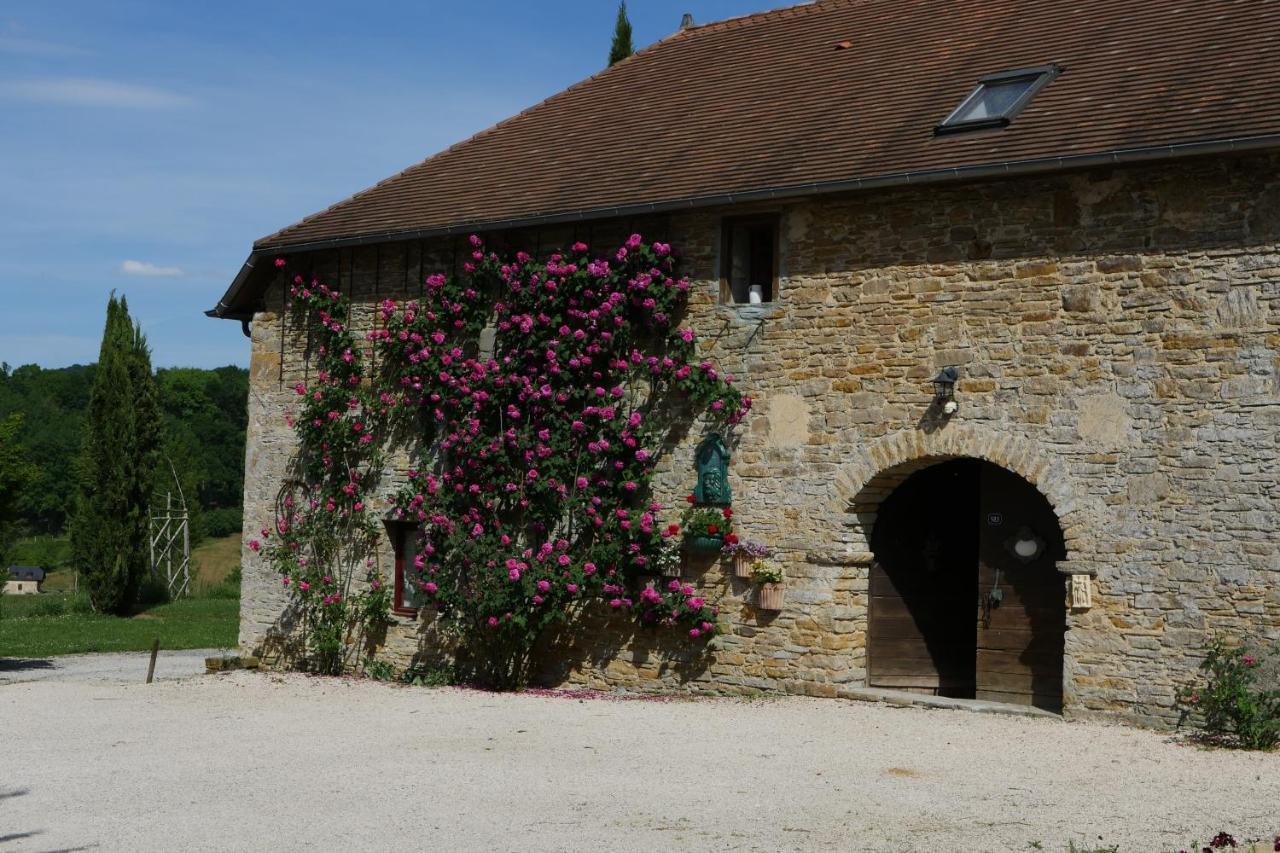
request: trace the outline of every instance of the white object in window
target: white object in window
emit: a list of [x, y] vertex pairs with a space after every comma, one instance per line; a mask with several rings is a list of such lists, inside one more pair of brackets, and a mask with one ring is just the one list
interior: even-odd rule
[[745, 217], [727, 218], [723, 224], [723, 246], [721, 259], [722, 301], [727, 304], [763, 304], [773, 302], [776, 298], [778, 231], [778, 218], [775, 214]]

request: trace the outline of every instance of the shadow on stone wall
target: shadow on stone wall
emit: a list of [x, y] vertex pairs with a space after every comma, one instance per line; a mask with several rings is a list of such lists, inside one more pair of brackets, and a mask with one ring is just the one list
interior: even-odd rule
[[587, 686], [627, 686], [653, 690], [686, 685], [706, 678], [715, 654], [704, 641], [690, 639], [679, 627], [639, 626], [631, 614], [583, 613], [584, 618], [567, 620], [542, 638], [535, 651], [532, 682], [540, 686], [559, 686], [571, 681], [585, 680]]

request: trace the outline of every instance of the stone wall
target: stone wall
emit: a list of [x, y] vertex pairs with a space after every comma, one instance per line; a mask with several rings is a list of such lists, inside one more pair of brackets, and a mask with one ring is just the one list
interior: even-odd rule
[[[720, 597], [728, 631], [706, 658], [673, 641], [619, 625], [605, 642], [557, 636], [547, 651], [545, 678], [608, 686], [731, 692], [766, 688], [828, 696], [864, 683], [869, 532], [878, 502], [912, 471], [943, 458], [979, 457], [1013, 470], [1038, 487], [1057, 511], [1069, 551], [1063, 571], [1095, 574], [1093, 609], [1068, 615], [1064, 686], [1067, 715], [1116, 714], [1152, 724], [1173, 720], [1173, 688], [1194, 667], [1201, 642], [1212, 632], [1280, 634], [1280, 512], [1276, 472], [1280, 458], [1280, 158], [1254, 155], [986, 183], [882, 191], [765, 207], [680, 213], [661, 226], [695, 280], [688, 322], [700, 329], [706, 353], [735, 375], [759, 405], [734, 437], [733, 486], [739, 532], [779, 548], [789, 574], [786, 608], [775, 616], [755, 610], [748, 586], [713, 565], [688, 565], [687, 576]], [[280, 290], [274, 285], [255, 323], [245, 521], [251, 531], [267, 522], [292, 439], [283, 419], [292, 385], [307, 373], [305, 342], [280, 318]], [[781, 213], [781, 281], [778, 301], [762, 307], [718, 304], [719, 219], [755, 209]], [[364, 302], [414, 291], [423, 274], [453, 263], [453, 241], [354, 249], [303, 260]], [[255, 649], [278, 621], [284, 602], [277, 579], [246, 551], [241, 643]], [[657, 479], [661, 499], [673, 507], [692, 484], [692, 439], [668, 458]], [[932, 375], [945, 364], [960, 367], [959, 412], [948, 421], [929, 414]], [[432, 645], [415, 623], [392, 629], [389, 654], [401, 663]], [[601, 245], [626, 233], [631, 223], [608, 223], [574, 235]], [[572, 238], [543, 233], [541, 247]]]

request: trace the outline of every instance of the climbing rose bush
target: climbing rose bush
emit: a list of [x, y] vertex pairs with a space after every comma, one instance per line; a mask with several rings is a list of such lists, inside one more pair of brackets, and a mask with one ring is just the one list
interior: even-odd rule
[[[395, 497], [395, 515], [424, 525], [415, 581], [442, 617], [454, 623], [489, 680], [506, 687], [523, 683], [534, 644], [550, 625], [593, 606], [632, 612], [644, 623], [680, 627], [694, 640], [714, 636], [716, 609], [687, 584], [642, 583], [666, 538], [678, 535], [679, 526], [662, 524], [663, 507], [651, 499], [652, 474], [674, 417], [704, 415], [713, 421], [737, 423], [751, 404], [711, 362], [695, 359], [696, 331], [676, 326], [690, 285], [677, 276], [670, 246], [633, 236], [616, 250], [594, 257], [582, 242], [539, 262], [523, 252], [503, 261], [473, 236], [471, 255], [458, 279], [431, 276], [421, 302], [382, 303], [381, 329], [370, 335], [384, 369], [383, 405], [420, 414], [425, 443], [422, 467], [409, 473], [409, 485]], [[486, 324], [493, 332], [491, 351], [478, 352], [477, 341]]]
[[[382, 303], [367, 342], [380, 369], [365, 384], [359, 355], [346, 339], [331, 342], [324, 356], [338, 356], [318, 388], [299, 387], [304, 401], [322, 395], [297, 421], [300, 441], [333, 460], [336, 449], [351, 477], [327, 477], [289, 529], [314, 537], [335, 485], [346, 499], [332, 502], [340, 518], [362, 518], [373, 471], [381, 469], [379, 443], [385, 435], [415, 435], [417, 463], [392, 501], [392, 516], [421, 526], [419, 554], [409, 579], [460, 639], [463, 656], [493, 685], [510, 688], [525, 683], [533, 647], [551, 625], [596, 609], [631, 613], [643, 624], [676, 628], [692, 640], [703, 641], [716, 633], [716, 608], [687, 583], [648, 580], [665, 541], [680, 534], [679, 524], [663, 524], [665, 508], [652, 497], [652, 473], [674, 425], [701, 417], [714, 429], [739, 422], [751, 405], [711, 361], [696, 358], [696, 330], [678, 325], [690, 284], [678, 276], [671, 247], [633, 235], [623, 246], [600, 256], [583, 243], [539, 261], [522, 252], [504, 260], [475, 237], [461, 275], [427, 277], [421, 300]], [[315, 287], [306, 289], [314, 324], [345, 333], [344, 299]], [[303, 547], [275, 547], [286, 576]], [[349, 390], [343, 410], [325, 390], [332, 385]]]
[[1270, 751], [1280, 745], [1280, 643], [1269, 649], [1256, 644], [1232, 645], [1220, 637], [1213, 637], [1208, 643], [1198, 678], [1178, 691], [1177, 697], [1180, 708], [1180, 724], [1192, 727], [1198, 740], [1216, 746]]
[[[290, 591], [304, 642], [304, 659], [311, 669], [328, 674], [342, 673], [351, 651], [377, 631], [389, 612], [390, 598], [376, 561], [380, 525], [370, 501], [385, 459], [377, 435], [385, 423], [386, 410], [364, 381], [365, 368], [358, 341], [348, 325], [350, 307], [346, 298], [325, 286], [296, 276], [290, 288], [290, 304], [296, 318], [307, 324], [316, 370], [313, 380], [295, 385], [300, 409], [286, 416], [297, 433], [299, 450], [290, 473], [279, 494], [273, 528], [265, 526], [248, 547], [262, 552], [281, 574], [283, 585]], [[358, 590], [351, 580], [362, 576], [365, 582]]]

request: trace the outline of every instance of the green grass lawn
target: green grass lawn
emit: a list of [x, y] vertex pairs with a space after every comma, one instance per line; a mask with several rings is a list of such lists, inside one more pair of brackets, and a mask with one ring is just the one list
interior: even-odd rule
[[[15, 544], [12, 565], [42, 566], [48, 574], [42, 588], [45, 592], [54, 593], [71, 592], [75, 584], [75, 573], [70, 567], [71, 562], [70, 543], [68, 537], [42, 535], [22, 540]], [[241, 554], [241, 535], [235, 534], [230, 536], [206, 539], [191, 550], [192, 589], [197, 596], [220, 584], [239, 567]]]
[[149, 608], [130, 618], [116, 618], [93, 614], [84, 595], [73, 595], [74, 574], [69, 567], [69, 541], [64, 537], [41, 536], [22, 541], [15, 550], [17, 564], [45, 566], [50, 572], [44, 585], [45, 594], [33, 596], [0, 596], [0, 657], [35, 657], [78, 653], [147, 650], [158, 636], [162, 649], [223, 648], [235, 647], [238, 635], [240, 535], [207, 540], [192, 551], [192, 587], [195, 597]]
[[70, 561], [70, 545], [69, 538], [65, 536], [40, 535], [21, 540], [14, 544], [11, 564], [18, 565], [39, 566], [46, 570], [47, 576], [42, 586], [45, 591], [54, 593], [71, 590], [74, 584], [74, 573], [67, 567]]
[[191, 551], [193, 588], [198, 596], [203, 591], [222, 583], [230, 575], [240, 567], [241, 553], [241, 538], [240, 533], [225, 537], [207, 539]]
[[116, 618], [84, 612], [85, 607], [70, 596], [45, 594], [37, 596], [3, 596], [0, 600], [0, 657], [32, 657], [93, 652], [138, 651], [149, 649], [154, 639], [158, 637], [162, 649], [229, 648], [237, 644], [239, 601], [234, 597], [205, 597], [184, 599], [148, 609], [130, 618]]

